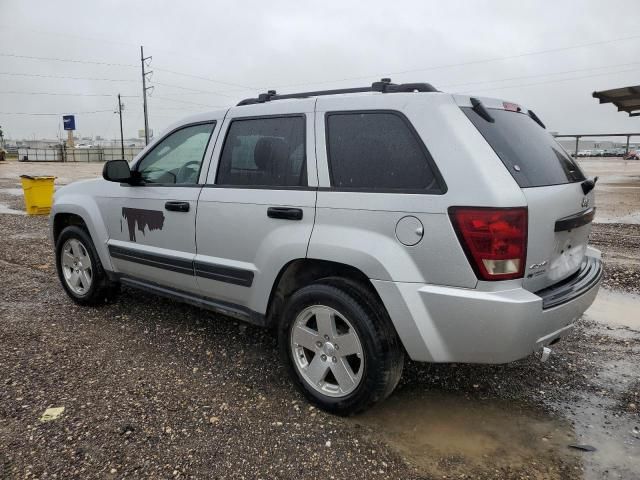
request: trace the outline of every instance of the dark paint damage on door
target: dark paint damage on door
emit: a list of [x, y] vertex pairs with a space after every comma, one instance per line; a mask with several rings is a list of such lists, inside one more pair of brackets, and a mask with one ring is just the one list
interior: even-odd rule
[[136, 242], [136, 227], [144, 236], [145, 226], [149, 230], [162, 230], [165, 218], [164, 213], [160, 210], [153, 210], [122, 207], [122, 216], [127, 222], [130, 241]]

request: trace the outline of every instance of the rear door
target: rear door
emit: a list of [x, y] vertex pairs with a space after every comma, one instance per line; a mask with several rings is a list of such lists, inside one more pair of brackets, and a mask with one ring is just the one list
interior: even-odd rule
[[530, 114], [513, 104], [483, 99], [483, 103], [493, 120], [489, 121], [470, 106], [463, 106], [463, 111], [489, 143], [521, 188], [527, 202], [529, 219], [528, 230], [527, 260], [523, 284], [529, 291], [537, 291], [558, 282], [579, 270], [585, 254], [594, 213], [594, 190], [585, 195], [581, 184], [586, 178], [576, 163], [555, 140]]
[[314, 143], [313, 113], [315, 98], [290, 101], [277, 101], [256, 105], [241, 106], [230, 109], [224, 122], [206, 183], [199, 198], [196, 235], [197, 253], [195, 260], [195, 272], [201, 294], [229, 304], [233, 308], [241, 307], [245, 314], [255, 312], [264, 313], [272, 286], [281, 268], [294, 259], [305, 258], [314, 222], [317, 182]]

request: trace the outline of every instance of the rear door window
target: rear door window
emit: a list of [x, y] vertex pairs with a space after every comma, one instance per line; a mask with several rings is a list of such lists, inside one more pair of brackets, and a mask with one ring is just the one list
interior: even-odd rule
[[430, 155], [406, 119], [398, 113], [389, 111], [374, 111], [370, 112], [342, 112], [328, 113], [326, 118], [327, 146], [331, 183], [332, 187], [367, 191], [385, 191], [414, 193], [443, 193], [442, 185]]
[[546, 186], [583, 181], [585, 177], [577, 164], [548, 132], [539, 125], [527, 114], [498, 109], [488, 109], [495, 122], [491, 123], [480, 116], [471, 107], [462, 107], [463, 111], [480, 132], [499, 157], [521, 188]]
[[218, 185], [254, 187], [280, 187], [307, 186], [307, 179], [305, 145], [305, 118], [302, 114], [297, 116], [270, 117], [233, 120], [229, 128], [222, 151], [216, 182]]

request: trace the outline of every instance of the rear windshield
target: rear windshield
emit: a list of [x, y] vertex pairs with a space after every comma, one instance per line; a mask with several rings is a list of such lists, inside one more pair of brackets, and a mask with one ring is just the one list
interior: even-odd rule
[[471, 107], [462, 107], [463, 111], [491, 146], [502, 161], [521, 188], [545, 186], [582, 181], [586, 178], [575, 162], [546, 130], [536, 123], [529, 115], [500, 109], [493, 109], [487, 110], [496, 122], [489, 122], [476, 113]]

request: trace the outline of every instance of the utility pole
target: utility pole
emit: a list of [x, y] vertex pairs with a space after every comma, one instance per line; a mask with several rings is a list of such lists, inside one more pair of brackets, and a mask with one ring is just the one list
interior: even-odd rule
[[121, 153], [122, 159], [125, 159], [124, 148], [123, 132], [122, 113], [124, 106], [121, 101], [121, 96], [122, 95], [118, 94], [118, 110], [120, 126]]
[[145, 71], [145, 60], [151, 60], [152, 56], [144, 57], [143, 45], [140, 47], [141, 57], [142, 77], [143, 99], [144, 117], [145, 145], [148, 145], [149, 141], [148, 115], [147, 100], [147, 91], [154, 87], [146, 87], [147, 75], [154, 73], [151, 71]]

